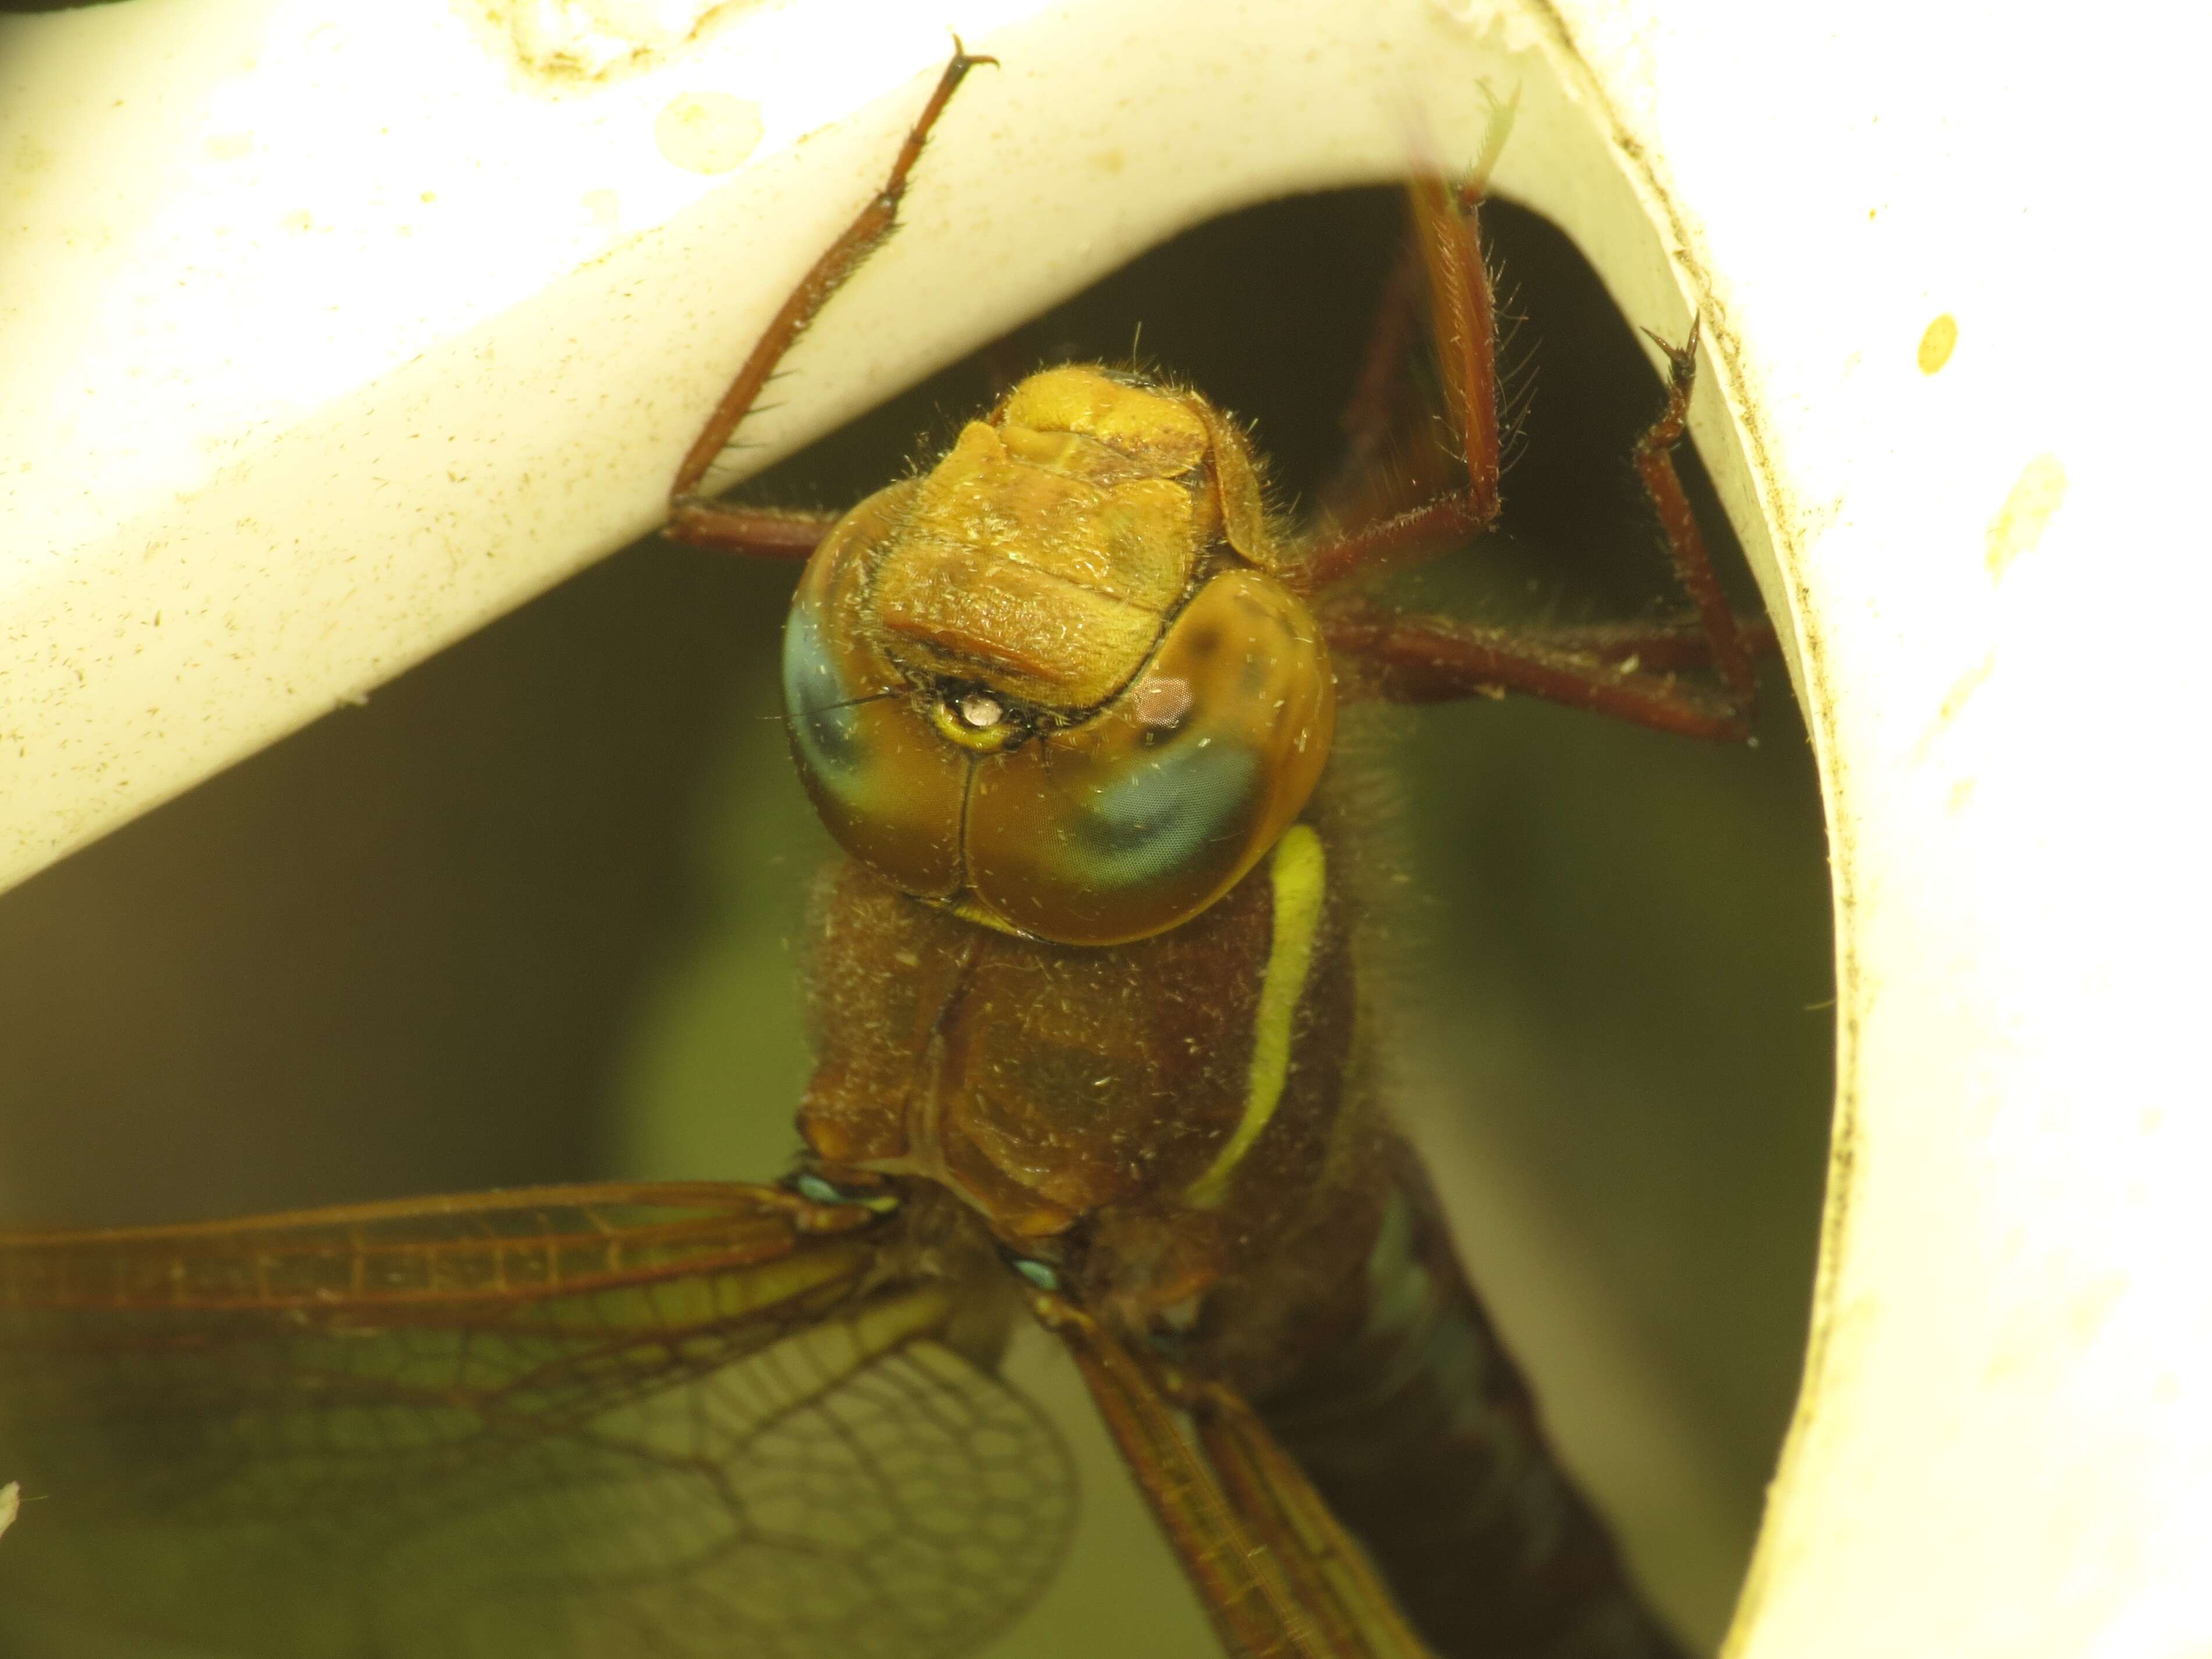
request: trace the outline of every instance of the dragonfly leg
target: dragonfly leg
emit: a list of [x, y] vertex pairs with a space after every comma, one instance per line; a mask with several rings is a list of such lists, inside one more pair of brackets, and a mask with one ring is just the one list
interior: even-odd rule
[[[1661, 731], [1706, 738], [1741, 740], [1750, 733], [1747, 707], [1699, 684], [1678, 678], [1677, 670], [1714, 665], [1715, 642], [1701, 620], [1549, 631], [1479, 625], [1438, 615], [1399, 611], [1353, 601], [1328, 608], [1322, 620], [1346, 696], [1406, 703], [1425, 703], [1520, 692]], [[1729, 640], [1743, 653], [1774, 648], [1774, 631], [1764, 619], [1731, 619]]]
[[1391, 279], [1346, 419], [1352, 465], [1377, 456], [1395, 422], [1395, 385], [1401, 379], [1421, 299], [1425, 296], [1464, 480], [1415, 507], [1326, 530], [1305, 549], [1304, 579], [1316, 589], [1443, 551], [1493, 524], [1499, 512], [1500, 442], [1493, 294], [1476, 216], [1489, 166], [1511, 124], [1511, 105], [1494, 106], [1480, 163], [1470, 176], [1455, 185], [1433, 172], [1414, 177], [1407, 186], [1413, 216], [1415, 252]]
[[698, 493], [709, 468], [727, 446], [786, 354], [821, 309], [893, 231], [908, 179], [938, 119], [969, 70], [997, 60], [966, 52], [956, 36], [953, 54], [901, 148], [883, 185], [802, 277], [765, 330], [689, 450], [670, 488], [668, 533], [679, 539], [726, 550], [772, 556], [802, 557], [811, 551], [839, 516], [727, 506]]
[[[1750, 734], [1755, 684], [1751, 659], [1777, 648], [1772, 627], [1762, 618], [1737, 617], [1723, 592], [1671, 457], [1682, 434], [1694, 379], [1698, 331], [1695, 325], [1679, 349], [1653, 335], [1670, 363], [1668, 404], [1635, 446], [1634, 462], [1665, 532], [1669, 556], [1695, 612], [1685, 621], [1551, 630], [1507, 629], [1463, 623], [1442, 616], [1394, 611], [1351, 598], [1324, 609], [1323, 623], [1332, 649], [1347, 659], [1351, 692], [1395, 702], [1419, 703], [1519, 691], [1653, 728], [1700, 738], [1739, 741]], [[1717, 690], [1677, 679], [1677, 670], [1710, 668], [1720, 682]]]
[[1423, 281], [1418, 251], [1410, 245], [1402, 250], [1387, 280], [1352, 392], [1339, 420], [1346, 447], [1334, 477], [1320, 495], [1322, 517], [1340, 522], [1355, 515], [1333, 507], [1337, 498], [1364, 495], [1376, 470], [1387, 464], [1407, 421], [1405, 391], [1411, 355], [1419, 339]]
[[672, 501], [667, 534], [687, 544], [757, 557], [805, 559], [843, 516], [836, 513], [744, 507], [720, 501], [695, 500], [679, 503]]
[[1735, 709], [1747, 724], [1753, 709], [1755, 680], [1741, 631], [1712, 569], [1704, 538], [1674, 464], [1673, 449], [1684, 434], [1689, 403], [1694, 386], [1699, 327], [1694, 317], [1686, 340], [1678, 348], [1650, 330], [1645, 332], [1668, 358], [1668, 399], [1658, 420], [1641, 435], [1633, 452], [1638, 471], [1664, 529], [1669, 556], [1683, 588], [1689, 594], [1711, 647], [1712, 664]]
[[[1348, 454], [1323, 497], [1301, 567], [1307, 584], [1319, 591], [1446, 550], [1492, 527], [1499, 514], [1500, 428], [1495, 305], [1477, 217], [1487, 174], [1511, 123], [1510, 106], [1497, 107], [1478, 167], [1455, 186], [1431, 173], [1409, 185], [1416, 229], [1412, 246], [1390, 276], [1344, 419]], [[1625, 629], [1506, 632], [1428, 616], [1392, 613], [1350, 598], [1323, 608], [1330, 644], [1351, 662], [1350, 692], [1411, 703], [1522, 691], [1662, 730], [1732, 740], [1748, 735], [1754, 704], [1753, 656], [1775, 649], [1771, 627], [1730, 611], [1674, 462], [1694, 388], [1698, 329], [1695, 320], [1681, 346], [1650, 334], [1668, 362], [1667, 404], [1633, 447], [1633, 462], [1663, 532], [1670, 562], [1692, 606], [1691, 619]], [[1424, 441], [1419, 409], [1409, 409], [1410, 363], [1425, 297], [1458, 455]], [[1718, 689], [1679, 682], [1675, 672], [1691, 666], [1711, 671]], [[1444, 485], [1438, 471], [1447, 462], [1464, 480]]]

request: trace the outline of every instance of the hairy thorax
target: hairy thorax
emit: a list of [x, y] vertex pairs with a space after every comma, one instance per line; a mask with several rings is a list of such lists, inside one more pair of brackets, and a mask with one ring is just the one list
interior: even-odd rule
[[1346, 1279], [1379, 1215], [1383, 1129], [1352, 1063], [1357, 1011], [1344, 901], [1328, 885], [1320, 834], [1302, 823], [1279, 854], [1200, 916], [1169, 933], [1112, 948], [1061, 946], [983, 929], [895, 892], [854, 863], [840, 866], [817, 893], [809, 943], [810, 1013], [820, 1061], [805, 1097], [799, 1127], [827, 1169], [922, 1179], [957, 1194], [1011, 1252], [1054, 1263], [1104, 1314], [1130, 1331], [1195, 1324], [1213, 1333], [1218, 1366], [1250, 1382], [1323, 1337], [1359, 1288]]

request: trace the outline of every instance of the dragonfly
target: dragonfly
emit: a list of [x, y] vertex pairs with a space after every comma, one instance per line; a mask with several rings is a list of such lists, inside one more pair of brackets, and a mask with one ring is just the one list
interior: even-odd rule
[[[39, 1599], [119, 1631], [240, 1656], [958, 1656], [1011, 1626], [1062, 1565], [1076, 1495], [1066, 1448], [1002, 1367], [1014, 1334], [1033, 1326], [1066, 1352], [1227, 1651], [1249, 1659], [1674, 1654], [1599, 1518], [1546, 1446], [1534, 1401], [1459, 1266], [1433, 1194], [1377, 1093], [1360, 968], [1360, 828], [1332, 754], [1338, 705], [1528, 694], [1692, 738], [1745, 738], [1767, 631], [1730, 610], [1673, 464], [1694, 385], [1696, 336], [1670, 346], [1666, 406], [1634, 453], [1688, 607], [1679, 619], [1547, 631], [1492, 627], [1385, 603], [1373, 579], [1462, 548], [1499, 517], [1501, 431], [1493, 297], [1477, 210], [1507, 111], [1469, 175], [1411, 179], [1412, 239], [1382, 304], [1353, 402], [1343, 477], [1302, 526], [1272, 510], [1253, 437], [1200, 392], [1138, 368], [1059, 363], [1014, 384], [934, 463], [836, 515], [743, 505], [705, 485], [793, 345], [890, 234], [930, 134], [981, 58], [956, 47], [876, 193], [793, 289], [697, 435], [670, 489], [671, 533], [708, 548], [801, 563], [782, 665], [790, 745], [810, 796], [845, 855], [815, 895], [805, 974], [818, 1058], [799, 1107], [800, 1159], [775, 1182], [606, 1183], [408, 1200], [179, 1226], [0, 1233], [0, 1471], [28, 1501], [0, 1551], [0, 1602]], [[1409, 391], [1426, 339], [1442, 419]], [[1410, 466], [1379, 459], [1438, 429]]]

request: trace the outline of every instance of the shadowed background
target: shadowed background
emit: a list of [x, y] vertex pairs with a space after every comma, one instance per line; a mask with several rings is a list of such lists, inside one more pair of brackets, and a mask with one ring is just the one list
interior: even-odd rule
[[[0, 897], [0, 1222], [137, 1222], [608, 1175], [767, 1176], [781, 1166], [805, 1061], [790, 943], [808, 879], [828, 850], [783, 754], [774, 664], [793, 573], [649, 542], [617, 556], [390, 685]], [[1666, 1605], [1701, 1642], [1717, 1638], [1791, 1402], [1810, 1285], [1832, 1054], [1826, 873], [1812, 766], [1778, 667], [1756, 750], [1718, 750], [1534, 704], [1481, 702], [1389, 719], [1375, 741], [1401, 804], [1386, 859], [1394, 874], [1382, 1001], [1397, 1010], [1393, 1070], [1449, 1184], [1472, 1268]], [[1395, 195], [1357, 191], [1270, 205], [1205, 226], [758, 481], [757, 499], [843, 507], [949, 436], [993, 394], [993, 374], [1067, 356], [1127, 360], [1139, 319], [1142, 355], [1253, 421], [1286, 503], [1312, 488], [1338, 453], [1337, 417], [1399, 228]], [[1482, 617], [1583, 622], [1679, 608], [1627, 453], [1660, 398], [1649, 359], [1576, 255], [1541, 222], [1501, 207], [1486, 218], [1516, 325], [1504, 353], [1513, 387], [1532, 397], [1505, 481], [1508, 534], [1410, 584], [1412, 592]]]

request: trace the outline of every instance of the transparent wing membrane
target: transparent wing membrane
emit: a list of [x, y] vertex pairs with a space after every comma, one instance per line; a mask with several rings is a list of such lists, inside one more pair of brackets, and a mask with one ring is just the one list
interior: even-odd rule
[[200, 1644], [213, 1652], [317, 1659], [453, 1659], [951, 1655], [966, 1650], [1020, 1610], [1054, 1571], [1073, 1520], [1073, 1476], [1055, 1433], [963, 1342], [947, 1342], [962, 1288], [915, 1279], [863, 1288], [901, 1224], [795, 1201], [775, 1188], [625, 1188], [399, 1206], [206, 1229], [0, 1239], [0, 1461], [37, 1504], [0, 1557], [0, 1607], [43, 1599], [94, 1623]]

